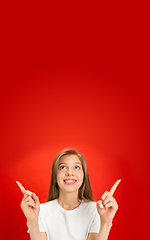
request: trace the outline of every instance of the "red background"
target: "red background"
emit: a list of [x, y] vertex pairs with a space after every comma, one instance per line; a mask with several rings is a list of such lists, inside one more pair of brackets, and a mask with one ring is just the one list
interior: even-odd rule
[[115, 193], [119, 206], [109, 238], [113, 240], [140, 239], [146, 239], [148, 233], [149, 199], [149, 162], [150, 158], [149, 143], [150, 129], [149, 124], [150, 120], [149, 75], [149, 55], [148, 16], [146, 2], [142, 5], [132, 2], [109, 1], [105, 2], [80, 2], [56, 2], [56, 3], [12, 2], [2, 7], [2, 31], [1, 56], [2, 60], [1, 69], [1, 164], [0, 172], [1, 178], [1, 224], [1, 239], [28, 239], [26, 220], [20, 208], [22, 195], [14, 181], [19, 180], [24, 186], [37, 194], [42, 202], [46, 201], [50, 183], [51, 165], [54, 157], [62, 148], [73, 147], [80, 151], [84, 154], [87, 161], [91, 183], [95, 199], [99, 200], [103, 192], [110, 189], [112, 185], [118, 178], [123, 179]]

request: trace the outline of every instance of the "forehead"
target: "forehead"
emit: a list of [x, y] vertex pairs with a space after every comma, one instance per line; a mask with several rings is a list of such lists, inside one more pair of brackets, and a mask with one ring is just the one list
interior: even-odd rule
[[80, 163], [81, 165], [81, 162], [78, 156], [76, 155], [65, 155], [61, 157], [59, 163]]

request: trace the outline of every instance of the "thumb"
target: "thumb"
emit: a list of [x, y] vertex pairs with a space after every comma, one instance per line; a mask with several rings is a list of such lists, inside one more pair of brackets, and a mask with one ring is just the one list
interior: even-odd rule
[[99, 200], [97, 203], [97, 208], [100, 210], [104, 210], [105, 208], [102, 202], [102, 200]]

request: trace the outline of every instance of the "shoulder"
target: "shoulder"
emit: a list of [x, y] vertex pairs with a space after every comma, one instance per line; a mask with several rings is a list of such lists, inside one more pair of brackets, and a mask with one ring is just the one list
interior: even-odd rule
[[57, 199], [47, 202], [43, 203], [40, 204], [40, 210], [45, 211], [46, 211], [53, 208], [57, 205]]
[[81, 206], [84, 210], [89, 212], [93, 212], [97, 211], [96, 204], [96, 202], [92, 201], [82, 201]]

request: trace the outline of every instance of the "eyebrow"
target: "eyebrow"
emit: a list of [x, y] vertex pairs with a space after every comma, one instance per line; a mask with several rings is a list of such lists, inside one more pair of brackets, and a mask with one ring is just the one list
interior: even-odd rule
[[[72, 164], [80, 164], [81, 166], [81, 163], [80, 162], [76, 162]], [[59, 163], [59, 165], [64, 164], [68, 164], [66, 163]]]

